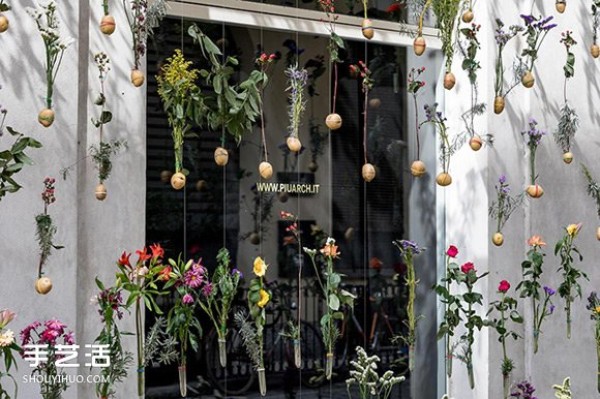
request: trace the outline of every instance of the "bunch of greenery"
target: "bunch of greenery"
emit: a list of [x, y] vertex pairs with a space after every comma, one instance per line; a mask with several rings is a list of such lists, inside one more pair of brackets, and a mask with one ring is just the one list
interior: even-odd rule
[[495, 31], [495, 39], [498, 50], [495, 65], [495, 97], [504, 99], [513, 89], [519, 85], [520, 81], [519, 79], [515, 79], [513, 83], [511, 83], [508, 89], [504, 90], [504, 73], [503, 52], [507, 44], [522, 31], [525, 29], [521, 26], [517, 25], [511, 25], [506, 31], [503, 21], [497, 18], [496, 23], [497, 27]]
[[355, 296], [351, 293], [341, 288], [343, 275], [335, 272], [333, 266], [334, 259], [338, 258], [340, 254], [333, 238], [329, 237], [320, 252], [325, 257], [325, 269], [322, 274], [317, 265], [316, 260], [317, 250], [304, 247], [304, 252], [309, 255], [314, 268], [318, 284], [324, 299], [325, 311], [320, 320], [320, 324], [323, 342], [327, 352], [327, 360], [326, 375], [327, 379], [331, 379], [332, 373], [333, 358], [335, 345], [340, 336], [340, 332], [336, 324], [336, 320], [343, 320], [344, 316], [343, 312], [340, 310], [342, 305], [353, 307]]
[[122, 289], [116, 286], [108, 288], [96, 277], [96, 285], [100, 291], [96, 298], [99, 314], [104, 327], [94, 342], [102, 345], [106, 345], [109, 351], [109, 361], [107, 365], [101, 369], [101, 375], [105, 378], [96, 384], [96, 394], [101, 398], [114, 398], [116, 393], [115, 385], [122, 382], [127, 378], [129, 366], [133, 363], [133, 357], [132, 353], [124, 350], [121, 338], [122, 333], [118, 326], [118, 320], [122, 319], [125, 308], [122, 299]]
[[69, 37], [61, 37], [60, 22], [58, 15], [57, 5], [55, 0], [51, 0], [44, 4], [40, 4], [35, 8], [28, 7], [27, 11], [34, 19], [38, 30], [44, 42], [46, 57], [45, 69], [47, 86], [46, 101], [46, 105], [47, 109], [52, 109], [52, 104], [54, 85], [58, 71], [59, 71], [65, 50], [75, 41]]
[[415, 311], [416, 290], [418, 283], [414, 263], [414, 256], [418, 255], [426, 250], [414, 242], [407, 240], [398, 240], [393, 242], [400, 252], [401, 257], [407, 269], [405, 279], [406, 284], [408, 291], [408, 297], [406, 310], [407, 318], [405, 323], [409, 331], [403, 340], [409, 346], [409, 370], [414, 370], [415, 364], [415, 348], [417, 340], [417, 323], [422, 316], [416, 316]]
[[534, 235], [528, 240], [528, 244], [531, 248], [527, 253], [527, 259], [521, 263], [523, 280], [515, 287], [520, 293], [520, 298], [531, 298], [532, 302], [533, 316], [533, 327], [534, 353], [538, 353], [539, 343], [539, 337], [542, 332], [541, 328], [544, 318], [552, 314], [555, 308], [551, 298], [556, 294], [555, 290], [547, 286], [542, 287], [540, 283], [540, 279], [543, 272], [542, 268], [545, 255], [541, 250], [546, 244], [539, 235]]
[[587, 274], [574, 266], [575, 256], [581, 261], [583, 261], [583, 257], [574, 243], [574, 241], [578, 234], [581, 228], [581, 224], [570, 224], [565, 229], [565, 234], [562, 239], [557, 242], [554, 251], [555, 256], [560, 256], [561, 265], [558, 270], [562, 272], [563, 281], [558, 288], [558, 293], [566, 302], [565, 307], [567, 318], [567, 336], [570, 340], [571, 334], [571, 304], [577, 297], [581, 298], [582, 294], [581, 286], [579, 280], [583, 278], [589, 281]]
[[431, 6], [437, 18], [437, 25], [440, 30], [440, 36], [442, 43], [442, 51], [445, 57], [445, 67], [446, 73], [451, 73], [452, 63], [454, 56], [454, 39], [455, 25], [460, 9], [461, 0], [431, 0]]
[[378, 356], [368, 356], [364, 348], [358, 346], [356, 350], [357, 359], [350, 362], [351, 369], [349, 373], [350, 375], [346, 382], [349, 399], [353, 399], [350, 390], [352, 386], [357, 385], [360, 399], [367, 399], [376, 398], [385, 399], [389, 398], [395, 385], [399, 384], [405, 380], [405, 376], [395, 377], [393, 371], [389, 370], [380, 376], [377, 370], [380, 359]]
[[510, 193], [510, 187], [506, 180], [506, 176], [503, 175], [498, 178], [498, 183], [495, 187], [497, 195], [497, 199], [490, 204], [489, 213], [490, 216], [497, 221], [497, 227], [496, 232], [501, 233], [504, 226], [514, 211], [517, 210], [522, 203], [524, 197], [522, 194], [516, 197], [512, 196]]
[[[219, 341], [225, 341], [228, 333], [228, 325], [229, 315], [232, 305], [237, 293], [238, 287], [241, 277], [241, 271], [230, 268], [231, 260], [229, 251], [225, 248], [221, 248], [217, 255], [217, 265], [211, 278], [206, 271], [205, 275], [206, 280], [204, 283], [203, 295], [199, 296], [199, 305], [209, 317], [216, 329]], [[221, 365], [226, 367], [226, 360]], [[221, 355], [227, 355], [222, 353]]]
[[[473, 263], [468, 262], [460, 266], [453, 260], [457, 252], [457, 249], [452, 257], [450, 250], [454, 247], [450, 247], [447, 253], [447, 264], [446, 275], [434, 289], [446, 306], [446, 312], [438, 331], [438, 340], [445, 336], [449, 338], [453, 336], [457, 327], [463, 322], [466, 331], [461, 335], [460, 340], [462, 344], [462, 353], [457, 355], [458, 359], [465, 363], [469, 378], [471, 389], [475, 386], [473, 367], [473, 349], [475, 329], [481, 330], [484, 325], [484, 321], [473, 308], [477, 305], [483, 305], [483, 296], [474, 290], [475, 283], [489, 274], [486, 272], [478, 275]], [[453, 355], [451, 342], [448, 341], [447, 353], [449, 370], [446, 371], [451, 375], [452, 364], [450, 360]], [[465, 294], [452, 294], [450, 289], [453, 283], [459, 287], [464, 285], [466, 289]]]
[[[579, 126], [579, 118], [574, 109], [569, 106], [567, 95], [567, 81], [574, 76], [575, 56], [571, 48], [578, 43], [574, 40], [571, 31], [566, 31], [562, 33], [561, 42], [565, 48], [567, 57], [563, 69], [565, 77], [564, 86], [564, 104], [561, 109], [558, 129], [555, 133], [555, 140], [565, 154], [570, 153], [571, 145]], [[572, 153], [570, 158], [565, 158], [569, 163], [572, 159]]]
[[596, 202], [597, 212], [600, 218], [600, 184], [594, 179], [586, 165], [582, 164], [582, 170], [585, 177], [587, 181], [587, 191], [589, 196]]
[[517, 310], [518, 302], [515, 298], [508, 296], [507, 293], [510, 288], [510, 282], [503, 280], [499, 283], [498, 292], [502, 299], [491, 302], [488, 312], [488, 316], [494, 312], [499, 316], [484, 321], [486, 326], [494, 328], [499, 336], [498, 339], [502, 346], [503, 359], [501, 367], [503, 378], [503, 389], [504, 394], [503, 399], [509, 399], [510, 391], [510, 376], [514, 368], [514, 362], [508, 355], [506, 346], [508, 338], [512, 338], [516, 341], [517, 339], [522, 338], [516, 331], [510, 329], [508, 325], [509, 321], [518, 324], [523, 324], [523, 319]]
[[64, 247], [54, 244], [54, 236], [57, 231], [57, 227], [54, 222], [48, 211], [48, 207], [56, 201], [54, 183], [55, 185], [55, 178], [46, 177], [44, 180], [44, 190], [41, 196], [44, 203], [44, 212], [35, 216], [36, 226], [36, 235], [40, 252], [40, 258], [38, 266], [38, 278], [41, 278], [43, 274], [43, 267], [47, 261], [52, 252], [52, 249], [61, 249]]
[[161, 74], [157, 75], [158, 91], [160, 96], [172, 130], [175, 158], [175, 171], [180, 173], [183, 169], [183, 150], [184, 138], [191, 136], [190, 131], [193, 123], [200, 125], [205, 111], [201, 90], [196, 83], [200, 71], [191, 68], [192, 62], [186, 60], [180, 49], [176, 49], [173, 56], [167, 59], [161, 70]]
[[[213, 131], [221, 130], [230, 134], [239, 145], [244, 134], [250, 131], [260, 115], [261, 89], [264, 82], [264, 76], [258, 71], [251, 73], [247, 79], [237, 84], [231, 83], [232, 77], [239, 62], [235, 57], [229, 56], [225, 57], [216, 44], [193, 23], [187, 32], [200, 47], [203, 57], [210, 63], [210, 70], [203, 69], [198, 72], [207, 85], [213, 88], [213, 93], [202, 93], [202, 112], [205, 124]], [[225, 138], [223, 134], [221, 145], [225, 146]]]
[[592, 292], [588, 298], [588, 304], [586, 307], [590, 312], [590, 318], [594, 321], [595, 325], [595, 338], [597, 350], [597, 363], [598, 369], [597, 388], [600, 393], [600, 299], [598, 297], [596, 292]]

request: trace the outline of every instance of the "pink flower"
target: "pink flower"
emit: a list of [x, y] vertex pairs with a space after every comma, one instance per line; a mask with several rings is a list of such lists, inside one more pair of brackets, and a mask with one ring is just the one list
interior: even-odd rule
[[205, 297], [209, 297], [211, 294], [213, 290], [213, 285], [210, 283], [208, 283], [204, 285], [202, 289], [202, 292]]
[[498, 291], [502, 293], [506, 293], [510, 288], [511, 287], [510, 283], [506, 280], [502, 280], [499, 285], [498, 290]]
[[15, 313], [7, 309], [6, 309], [0, 312], [0, 330], [7, 326], [14, 318], [15, 317]]
[[195, 263], [190, 270], [185, 273], [184, 277], [184, 281], [187, 286], [194, 289], [198, 288], [202, 285], [203, 281], [204, 270], [203, 266], [199, 263]]
[[455, 258], [459, 252], [456, 246], [452, 245], [450, 245], [446, 253], [448, 257]]
[[192, 295], [188, 293], [189, 294], [185, 294], [182, 299], [182, 303], [186, 305], [192, 304], [194, 301], [194, 299]]
[[55, 330], [47, 328], [42, 333], [40, 337], [40, 342], [42, 343], [46, 343], [52, 345], [56, 344], [56, 340], [60, 334], [57, 330]]
[[461, 271], [465, 274], [467, 274], [472, 271], [475, 272], [475, 268], [473, 263], [471, 262], [467, 262], [461, 266]]
[[68, 345], [75, 345], [74, 331], [69, 331], [69, 332], [65, 334], [64, 339], [65, 344]]
[[44, 324], [47, 328], [48, 329], [56, 331], [60, 334], [63, 334], [66, 325], [60, 322], [60, 321], [56, 319], [47, 320]]

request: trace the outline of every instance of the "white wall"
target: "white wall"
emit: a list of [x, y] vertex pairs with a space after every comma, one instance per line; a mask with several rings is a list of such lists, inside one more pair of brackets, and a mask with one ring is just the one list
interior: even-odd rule
[[[56, 115], [55, 123], [47, 130], [37, 123], [37, 114], [44, 104], [45, 87], [44, 72], [44, 47], [33, 20], [25, 11], [24, 6], [33, 6], [33, 1], [12, 2], [13, 10], [7, 14], [11, 21], [10, 30], [0, 36], [0, 78], [3, 88], [0, 92], [0, 101], [9, 111], [7, 124], [41, 141], [43, 149], [27, 151], [36, 163], [15, 176], [24, 189], [4, 198], [0, 204], [0, 254], [4, 260], [0, 265], [0, 308], [10, 308], [18, 314], [17, 319], [9, 326], [17, 332], [34, 320], [58, 318], [75, 331], [77, 343], [84, 345], [93, 341], [100, 331], [100, 319], [89, 300], [97, 292], [92, 276], [98, 276], [108, 284], [114, 281], [115, 261], [123, 250], [133, 251], [143, 245], [145, 231], [145, 87], [136, 90], [128, 81], [132, 55], [128, 50], [129, 32], [120, 3], [115, 2], [112, 11], [117, 20], [117, 31], [110, 37], [102, 36], [97, 27], [102, 14], [101, 3], [89, 5], [85, 2], [59, 2], [58, 7], [65, 31], [77, 40], [66, 52], [55, 86], [54, 100]], [[131, 147], [125, 154], [114, 158], [113, 176], [107, 181], [108, 197], [103, 203], [94, 198], [94, 189], [97, 183], [96, 172], [89, 158], [78, 162], [66, 181], [59, 177], [59, 170], [84, 157], [90, 145], [98, 142], [97, 131], [90, 122], [91, 117], [96, 115], [97, 107], [91, 104], [99, 87], [93, 54], [104, 50], [112, 59], [112, 67], [106, 89], [108, 104], [114, 115], [114, 120], [106, 128], [107, 139], [125, 138]], [[38, 251], [35, 235], [35, 215], [44, 210], [40, 195], [43, 188], [42, 182], [45, 176], [55, 176], [57, 201], [49, 210], [58, 228], [55, 242], [66, 247], [53, 253], [44, 269], [55, 285], [47, 296], [39, 296], [32, 287], [37, 276]], [[80, 384], [69, 388], [65, 399], [94, 397], [94, 384]], [[37, 397], [40, 387], [31, 383], [19, 385], [19, 397]], [[134, 397], [135, 379], [129, 378], [126, 389], [120, 388], [119, 397]], [[19, 361], [19, 370], [12, 373], [18, 380], [30, 373], [29, 365]], [[0, 140], [0, 149], [6, 148], [13, 140], [5, 135]], [[88, 376], [90, 369], [83, 366], [72, 372]], [[133, 323], [123, 323], [123, 329], [133, 331]], [[81, 350], [79, 363], [85, 363]]]

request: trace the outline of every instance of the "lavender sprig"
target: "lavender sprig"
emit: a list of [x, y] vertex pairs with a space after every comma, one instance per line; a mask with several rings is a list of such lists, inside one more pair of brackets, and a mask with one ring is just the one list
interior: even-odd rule
[[525, 25], [525, 31], [522, 36], [527, 37], [527, 43], [528, 47], [522, 51], [522, 56], [529, 57], [528, 70], [532, 71], [536, 60], [537, 60], [539, 51], [543, 42], [549, 31], [558, 25], [550, 22], [555, 18], [552, 15], [544, 18], [541, 16], [537, 18], [532, 15], [526, 15], [522, 14], [521, 17], [524, 21]]
[[290, 122], [288, 129], [290, 137], [298, 137], [299, 133], [299, 128], [301, 124], [302, 114], [304, 113], [306, 106], [305, 90], [308, 79], [308, 71], [305, 69], [299, 69], [298, 64], [288, 67], [285, 73], [288, 79], [288, 86], [286, 90], [290, 93], [289, 98], [290, 104], [288, 114]]
[[530, 176], [531, 184], [535, 186], [536, 182], [537, 176], [535, 172], [535, 160], [537, 149], [543, 137], [546, 133], [545, 131], [538, 129], [538, 122], [534, 119], [530, 117], [529, 124], [529, 129], [521, 134], [526, 138], [527, 142], [530, 152]]

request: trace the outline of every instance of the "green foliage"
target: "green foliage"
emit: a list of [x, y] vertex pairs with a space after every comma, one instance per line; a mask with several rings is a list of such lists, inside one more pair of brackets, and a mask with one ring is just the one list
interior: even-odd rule
[[57, 233], [57, 228], [54, 224], [50, 215], [44, 213], [42, 214], [38, 214], [35, 219], [36, 223], [36, 237], [38, 241], [38, 245], [40, 250], [40, 263], [39, 267], [41, 276], [41, 269], [51, 254], [52, 249], [61, 249], [64, 247], [53, 244], [54, 235]]
[[0, 152], [0, 202], [7, 193], [15, 193], [22, 187], [15, 181], [13, 176], [22, 170], [25, 165], [31, 165], [34, 163], [25, 152], [27, 148], [42, 148], [41, 143], [16, 131], [11, 127], [6, 127], [6, 129], [11, 135], [17, 137], [11, 148]]
[[510, 329], [509, 322], [519, 324], [523, 324], [523, 318], [517, 310], [518, 304], [517, 300], [501, 292], [501, 299], [491, 302], [488, 312], [488, 316], [495, 313], [495, 317], [485, 321], [484, 325], [495, 329], [498, 335], [498, 340], [501, 344], [503, 349], [503, 360], [501, 368], [503, 376], [508, 376], [512, 371], [514, 367], [513, 361], [508, 357], [506, 347], [507, 339], [511, 338], [516, 341], [517, 339], [522, 338], [516, 331]]
[[561, 109], [561, 111], [558, 128], [554, 135], [556, 143], [560, 146], [563, 152], [569, 152], [571, 147], [572, 141], [579, 127], [579, 118], [574, 109], [569, 106], [567, 101]]
[[[11, 8], [9, 4], [5, 3], [5, 0], [0, 0], [0, 12], [5, 12], [10, 10]], [[2, 393], [1, 390], [0, 393]]]
[[260, 115], [260, 105], [261, 101], [260, 90], [265, 84], [265, 75], [259, 71], [253, 71], [247, 79], [237, 84], [230, 83], [232, 77], [239, 62], [235, 57], [228, 56], [223, 60], [223, 55], [215, 43], [199, 29], [197, 25], [192, 24], [187, 32], [200, 47], [203, 56], [210, 64], [210, 70], [201, 70], [200, 75], [204, 80], [206, 84], [213, 88], [214, 93], [202, 93], [202, 101], [204, 106], [202, 110], [205, 123], [212, 131], [218, 131], [222, 129], [230, 134], [239, 145], [244, 134], [250, 131]]
[[127, 142], [124, 140], [115, 140], [109, 143], [103, 141], [97, 146], [93, 145], [89, 148], [89, 152], [92, 159], [98, 172], [98, 177], [101, 183], [108, 179], [112, 170], [112, 164], [111, 157], [119, 153], [123, 149], [127, 149]]
[[359, 399], [367, 399], [376, 398], [385, 399], [389, 398], [395, 385], [405, 381], [405, 376], [395, 377], [393, 371], [389, 370], [380, 376], [378, 372], [378, 363], [382, 360], [377, 356], [368, 356], [363, 347], [356, 347], [357, 360], [350, 362], [351, 369], [349, 372], [349, 377], [346, 381], [349, 398], [352, 399], [350, 392], [350, 387], [354, 385], [358, 385], [359, 395]]
[[258, 337], [257, 332], [250, 322], [247, 319], [247, 315], [240, 311], [236, 313], [234, 317], [235, 323], [239, 330], [246, 351], [256, 368], [261, 364], [262, 359], [261, 352], [262, 345], [258, 341]]
[[596, 202], [597, 212], [600, 218], [600, 184], [592, 177], [591, 173], [587, 167], [582, 163], [582, 171], [587, 181], [587, 191], [589, 196]]
[[333, 353], [336, 341], [340, 338], [340, 332], [336, 324], [336, 320], [339, 321], [343, 320], [344, 314], [341, 310], [342, 305], [353, 307], [356, 296], [349, 292], [341, 288], [342, 279], [344, 275], [335, 272], [333, 268], [333, 260], [338, 256], [337, 247], [333, 238], [328, 238], [324, 247], [321, 251], [325, 258], [325, 270], [321, 273], [315, 260], [317, 251], [313, 249], [303, 248], [304, 252], [309, 255], [314, 268], [318, 283], [322, 294], [325, 299], [325, 311], [320, 320], [320, 324], [323, 342], [326, 348], [328, 353]]
[[464, 58], [462, 64], [462, 69], [467, 72], [471, 84], [474, 85], [477, 79], [477, 71], [481, 68], [480, 63], [477, 59], [477, 53], [480, 48], [480, 43], [477, 37], [477, 34], [480, 29], [480, 25], [473, 24], [468, 28], [461, 28], [459, 31], [464, 37], [467, 43], [467, 46], [464, 54]]
[[178, 355], [176, 338], [167, 333], [167, 320], [163, 317], [158, 317], [147, 334], [144, 343], [144, 353], [143, 366], [146, 367], [150, 365], [155, 366], [162, 365], [168, 365], [177, 359]]
[[440, 36], [442, 43], [442, 51], [446, 58], [445, 64], [446, 66], [446, 72], [451, 72], [452, 62], [454, 54], [454, 30], [455, 24], [460, 8], [461, 0], [432, 0], [431, 6], [437, 18], [437, 24], [440, 31]]
[[220, 339], [224, 339], [227, 335], [227, 328], [230, 310], [233, 302], [236, 296], [240, 279], [240, 273], [236, 270], [231, 270], [230, 265], [231, 261], [229, 251], [225, 248], [221, 248], [217, 255], [217, 266], [211, 278], [205, 283], [213, 285], [209, 295], [203, 295], [199, 297], [199, 304], [212, 321], [218, 333]]

